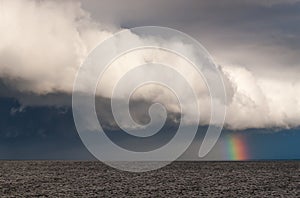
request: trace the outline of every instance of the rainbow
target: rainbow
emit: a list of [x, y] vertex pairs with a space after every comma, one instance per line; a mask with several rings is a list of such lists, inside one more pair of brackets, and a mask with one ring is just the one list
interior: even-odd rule
[[241, 161], [249, 159], [249, 155], [247, 149], [247, 142], [245, 141], [245, 137], [239, 134], [230, 134], [226, 139], [226, 149], [225, 149], [227, 153], [226, 154], [228, 160], [232, 160]]

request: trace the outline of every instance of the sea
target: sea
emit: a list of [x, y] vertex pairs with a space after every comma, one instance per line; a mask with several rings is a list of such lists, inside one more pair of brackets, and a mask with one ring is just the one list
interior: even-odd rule
[[98, 161], [0, 161], [0, 197], [300, 197], [300, 161], [252, 161], [240, 162], [236, 161], [224, 162], [182, 161], [174, 162], [160, 169], [142, 173], [134, 173], [117, 170], [106, 165]]

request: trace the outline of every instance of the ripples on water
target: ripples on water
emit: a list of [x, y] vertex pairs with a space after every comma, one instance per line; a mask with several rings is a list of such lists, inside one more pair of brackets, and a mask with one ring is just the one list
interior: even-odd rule
[[89, 197], [197, 197], [201, 196], [210, 197], [251, 197], [255, 196], [260, 197], [264, 196], [269, 197], [275, 196], [290, 197], [300, 197], [300, 161], [250, 162], [176, 162], [161, 169], [154, 171], [143, 173], [132, 173], [119, 171], [111, 168], [99, 162], [46, 161], [0, 161], [0, 197], [11, 196], [27, 196], [74, 197], [78, 196]]

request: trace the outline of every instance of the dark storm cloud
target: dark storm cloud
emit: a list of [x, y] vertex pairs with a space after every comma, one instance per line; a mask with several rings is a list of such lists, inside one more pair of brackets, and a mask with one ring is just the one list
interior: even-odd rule
[[72, 113], [70, 108], [40, 107], [25, 107], [20, 111], [21, 105], [16, 99], [0, 97], [0, 146], [0, 159], [93, 159], [81, 142], [74, 125], [73, 120]]
[[[24, 159], [22, 158], [40, 159], [94, 159], [87, 151], [82, 144], [78, 135], [73, 120], [71, 107], [35, 106], [30, 106], [22, 107], [18, 101], [12, 98], [4, 98], [0, 97], [0, 143], [1, 147], [0, 154], [0, 159]], [[110, 102], [106, 99], [99, 99], [106, 101], [99, 102], [101, 114], [100, 122], [106, 131], [109, 131], [108, 136], [111, 139], [118, 145], [125, 148], [136, 151], [145, 151], [162, 146], [170, 140], [176, 132], [176, 126], [172, 123], [172, 120], [168, 120], [160, 132], [149, 138], [144, 138], [132, 137], [118, 128], [116, 124], [108, 123], [108, 116], [112, 116], [107, 107], [102, 105]]]

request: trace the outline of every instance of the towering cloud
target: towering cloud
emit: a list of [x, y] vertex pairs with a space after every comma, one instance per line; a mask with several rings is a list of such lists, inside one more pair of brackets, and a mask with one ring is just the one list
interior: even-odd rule
[[[49, 94], [68, 95], [72, 93], [73, 84], [78, 68], [90, 51], [102, 41], [121, 29], [118, 24], [101, 23], [92, 19], [89, 13], [82, 8], [80, 3], [76, 2], [18, 0], [8, 1], [3, 0], [0, 5], [0, 79], [10, 88], [24, 94], [32, 93], [39, 97]], [[296, 127], [300, 125], [300, 81], [298, 77], [299, 67], [293, 53], [287, 53], [282, 63], [272, 67], [266, 59], [271, 59], [271, 57], [263, 57], [252, 52], [239, 54], [240, 59], [236, 59], [229, 49], [223, 51], [222, 46], [214, 45], [217, 62], [220, 66], [225, 82], [228, 95], [227, 116], [225, 124], [227, 128], [235, 129], [256, 128]], [[202, 116], [201, 124], [208, 124], [210, 116], [209, 99], [206, 86], [201, 77], [190, 69], [186, 62], [170, 53], [146, 50], [126, 55], [113, 63], [100, 83], [105, 87], [100, 87], [97, 93], [100, 98], [111, 98], [110, 91], [113, 85], [120, 77], [134, 66], [153, 61], [167, 60], [174, 68], [184, 73], [197, 92]], [[155, 86], [148, 86], [136, 93], [133, 98], [140, 103], [133, 109], [140, 118], [141, 103], [147, 105], [152, 102], [162, 102], [168, 110], [176, 115], [179, 111], [177, 102], [169, 91]], [[174, 45], [182, 45], [182, 49], [191, 50], [184, 44], [179, 41], [156, 40], [152, 42], [159, 44], [172, 41]], [[143, 42], [146, 38], [141, 38], [132, 33], [132, 42]], [[146, 71], [140, 70], [140, 74], [136, 76], [136, 80], [147, 74]], [[157, 73], [171, 80], [174, 76], [163, 73]], [[237, 64], [242, 57], [249, 65]], [[286, 49], [273, 47], [273, 52], [283, 51]], [[189, 105], [189, 96], [187, 96], [183, 105]], [[101, 105], [100, 111], [105, 111], [106, 105]], [[257, 60], [261, 60], [264, 65], [257, 65]], [[179, 88], [183, 85], [179, 83], [173, 84]], [[174, 123], [178, 117], [174, 116]], [[295, 67], [290, 66], [287, 60]]]
[[59, 91], [71, 93], [74, 77], [79, 66], [90, 50], [94, 47], [101, 41], [111, 35], [112, 27], [101, 26], [90, 19], [89, 14], [81, 8], [80, 3], [68, 1], [64, 2], [52, 1], [34, 1], [15, 0], [11, 1], [1, 1], [0, 8], [0, 28], [1, 32], [0, 43], [0, 76], [19, 90], [24, 91], [28, 91], [40, 94]]

